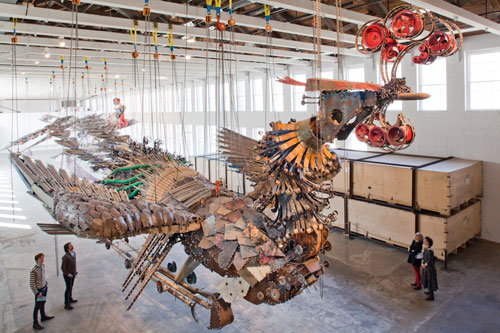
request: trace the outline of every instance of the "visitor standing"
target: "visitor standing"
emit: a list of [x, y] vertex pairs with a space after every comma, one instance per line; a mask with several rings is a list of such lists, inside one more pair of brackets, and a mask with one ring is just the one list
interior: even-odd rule
[[437, 273], [435, 263], [435, 259], [434, 252], [432, 249], [433, 244], [433, 240], [429, 237], [424, 237], [424, 244], [423, 265], [422, 263], [423, 269], [422, 273], [423, 279], [423, 287], [429, 290], [424, 293], [428, 295], [426, 298], [427, 301], [434, 301], [434, 293], [438, 288]]
[[422, 256], [423, 240], [423, 235], [419, 232], [417, 232], [414, 239], [411, 244], [409, 248], [408, 247], [409, 254], [407, 262], [411, 264], [414, 272], [415, 278], [415, 282], [411, 284], [414, 288], [414, 290], [422, 290], [421, 279], [421, 273], [420, 268], [423, 255]]
[[76, 255], [74, 251], [74, 248], [71, 242], [64, 244], [65, 254], [62, 259], [62, 264], [61, 268], [63, 273], [64, 280], [66, 285], [65, 296], [65, 309], [70, 310], [74, 308], [70, 303], [75, 303], [78, 301], [72, 298], [72, 292], [76, 275], [78, 274], [76, 268]]
[[41, 315], [41, 322], [55, 318], [51, 316], [46, 315], [45, 310], [45, 306], [48, 288], [47, 283], [45, 271], [44, 258], [44, 253], [38, 253], [34, 258], [36, 263], [30, 273], [30, 287], [35, 296], [35, 305], [33, 315], [33, 328], [37, 330], [41, 330], [45, 328], [39, 324], [38, 319], [38, 311]]

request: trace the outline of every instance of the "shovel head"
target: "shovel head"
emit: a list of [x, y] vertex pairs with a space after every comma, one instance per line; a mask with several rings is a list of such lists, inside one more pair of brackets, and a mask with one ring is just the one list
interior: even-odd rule
[[217, 298], [212, 304], [211, 309], [210, 324], [209, 329], [220, 329], [225, 326], [233, 322], [234, 318], [230, 303], [225, 302], [222, 298]]

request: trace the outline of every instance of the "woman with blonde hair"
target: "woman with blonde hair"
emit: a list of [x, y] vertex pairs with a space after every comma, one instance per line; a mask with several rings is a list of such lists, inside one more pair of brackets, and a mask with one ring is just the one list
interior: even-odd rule
[[413, 241], [408, 249], [409, 255], [407, 262], [411, 264], [415, 275], [415, 282], [411, 284], [414, 290], [422, 290], [420, 269], [422, 258], [423, 258], [422, 251], [424, 236], [419, 232], [417, 232]]

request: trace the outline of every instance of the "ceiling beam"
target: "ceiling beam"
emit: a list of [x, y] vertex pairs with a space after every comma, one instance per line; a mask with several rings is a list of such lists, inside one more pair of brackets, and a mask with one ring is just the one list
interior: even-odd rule
[[[131, 70], [133, 67], [132, 57], [130, 56], [130, 52], [118, 52], [84, 50], [76, 56], [81, 58], [75, 61], [83, 65], [85, 56], [92, 58], [97, 58], [101, 59], [106, 58], [110, 69], [116, 64], [128, 63]], [[69, 66], [69, 62], [71, 54], [69, 49], [56, 47], [49, 48], [49, 54], [57, 60], [61, 56], [65, 56], [65, 64]], [[45, 47], [31, 46], [17, 46], [15, 51], [22, 52], [28, 52], [42, 56], [46, 53]], [[238, 68], [243, 69], [254, 68], [262, 70], [266, 69], [266, 64], [261, 62], [238, 61]], [[189, 53], [195, 58], [193, 58], [186, 62], [189, 64], [197, 62], [192, 60], [196, 60], [204, 66], [206, 63], [206, 59], [195, 59], [205, 57], [206, 51], [194, 50]], [[0, 44], [0, 51], [7, 52], [11, 52], [11, 45], [4, 44]], [[160, 63], [171, 63], [169, 55], [160, 55]], [[209, 52], [210, 61], [214, 63], [216, 59], [217, 55], [215, 52]], [[279, 70], [283, 70], [287, 67], [280, 65], [275, 65], [275, 68]], [[184, 64], [183, 58], [179, 57], [176, 63], [182, 65]], [[142, 58], [143, 59], [137, 59], [139, 63], [150, 60]], [[0, 36], [1, 40], [5, 36]], [[267, 66], [271, 65], [271, 62], [270, 62]], [[56, 70], [59, 66], [55, 66]]]
[[[79, 54], [83, 57], [88, 54], [87, 50], [118, 52], [122, 54], [122, 58], [131, 58], [131, 51], [132, 47], [129, 45], [113, 43], [94, 42], [84, 41], [79, 41], [78, 46]], [[247, 55], [239, 54], [233, 58], [228, 55], [225, 59], [241, 62], [271, 63], [297, 65], [307, 65], [308, 63], [296, 59], [280, 58], [272, 59], [256, 55]], [[34, 37], [27, 36], [27, 38], [18, 37], [18, 45], [36, 46], [54, 48], [59, 48], [59, 40], [54, 38]], [[198, 48], [183, 52], [177, 52], [178, 55], [186, 53], [194, 57], [206, 58], [206, 56], [213, 59], [217, 57], [217, 53], [213, 51], [206, 52]], [[165, 43], [158, 48], [158, 53], [166, 57], [170, 57], [170, 51], [167, 47], [168, 43]], [[11, 36], [7, 35], [0, 35], [0, 44], [11, 44]], [[142, 48], [138, 49], [141, 57], [145, 56], [145, 53], [149, 53], [151, 57], [155, 49], [151, 47], [149, 51]], [[204, 46], [207, 44], [199, 43], [197, 43]], [[215, 49], [215, 44], [212, 48]]]
[[[36, 7], [30, 7], [27, 17], [25, 14], [25, 7], [20, 5], [15, 5], [0, 3], [0, 17], [16, 17], [19, 19], [26, 19], [60, 23], [71, 24], [72, 20], [72, 13], [70, 12]], [[130, 29], [133, 28], [133, 21], [127, 19], [115, 17], [104, 17], [100, 15], [86, 14], [79, 13], [78, 17], [79, 25], [82, 25], [123, 30], [128, 34]], [[301, 50], [314, 51], [314, 44], [305, 42], [301, 42], [278, 38], [273, 38], [272, 42], [273, 46]], [[202, 38], [206, 38], [208, 29], [204, 28], [188, 27], [177, 25], [173, 25], [173, 33], [176, 35], [188, 35]], [[268, 40], [265, 36], [259, 36], [241, 33], [233, 33], [234, 41], [240, 42], [257, 44], [267, 46]], [[326, 54], [337, 54], [339, 50], [335, 47], [329, 46], [322, 46], [322, 52]], [[168, 24], [158, 23], [158, 33], [164, 34], [169, 32]], [[346, 49], [342, 52], [347, 55], [365, 57], [354, 49]], [[139, 21], [138, 32], [145, 32], [145, 21]], [[214, 33], [210, 34], [213, 38]]]
[[[207, 13], [205, 8], [156, 0], [150, 0], [148, 6], [153, 14], [160, 14], [195, 19], [204, 20]], [[136, 0], [82, 0], [80, 2], [111, 7], [116, 7], [143, 12], [144, 4]], [[271, 21], [272, 30], [310, 37], [314, 37], [314, 29], [310, 27], [278, 21]], [[264, 30], [266, 26], [266, 22], [264, 18], [250, 16], [233, 13], [232, 17], [236, 22], [236, 24], [256, 29], [260, 29]], [[321, 38], [329, 40], [336, 40], [338, 36], [334, 32], [327, 30], [321, 30]], [[343, 34], [341, 42], [354, 43], [355, 36]], [[224, 21], [228, 19], [228, 13], [227, 16]]]
[[[42, 25], [38, 24], [18, 23], [17, 30], [19, 42], [23, 42], [38, 43], [35, 45], [44, 45], [42, 41], [46, 41], [48, 46], [54, 46], [57, 39], [40, 39], [39, 41], [29, 36], [23, 36], [20, 34], [28, 34], [36, 37], [47, 36], [71, 38], [71, 30], [67, 28]], [[84, 29], [79, 29], [79, 40], [97, 40], [102, 42], [93, 45], [93, 48], [102, 49], [112, 42], [117, 42], [124, 45], [123, 51], [132, 51], [132, 42], [129, 34], [103, 31], [99, 31]], [[272, 58], [276, 64], [287, 63], [289, 59], [310, 60], [315, 60], [315, 53], [308, 53], [284, 50], [272, 50]], [[177, 49], [196, 49], [201, 50], [207, 48], [214, 51], [218, 48], [218, 44], [211, 42], [208, 43], [199, 41], [192, 43], [188, 43], [184, 40], [178, 38], [174, 38], [174, 43]], [[267, 55], [268, 51], [266, 48], [236, 45], [232, 45], [224, 51], [230, 54], [234, 52], [236, 60], [239, 56], [239, 53], [243, 53], [261, 55]], [[10, 22], [0, 22], [0, 32], [9, 32], [13, 29]], [[159, 36], [158, 41], [159, 46], [167, 47], [169, 45], [167, 37]], [[322, 60], [326, 62], [336, 62], [335, 58], [331, 56], [323, 55]], [[84, 49], [87, 42], [79, 41], [79, 47]], [[138, 45], [143, 45], [142, 41], [138, 39]], [[119, 44], [114, 44], [113, 49]], [[295, 62], [298, 64], [306, 62]], [[23, 40], [28, 38], [28, 42]]]
[[496, 23], [457, 6], [441, 0], [406, 0], [404, 1], [416, 6], [422, 7], [433, 12], [460, 22], [465, 23], [477, 29], [486, 31], [496, 35], [500, 35], [500, 24]]
[[[276, 8], [285, 8], [285, 9], [299, 12], [314, 15], [315, 13], [315, 2], [308, 0], [250, 0], [251, 2], [265, 4], [269, 5]], [[373, 16], [342, 8], [339, 9], [340, 19], [343, 21], [361, 25], [369, 21], [378, 18]], [[321, 17], [333, 19], [337, 19], [337, 7], [325, 4], [321, 4]]]

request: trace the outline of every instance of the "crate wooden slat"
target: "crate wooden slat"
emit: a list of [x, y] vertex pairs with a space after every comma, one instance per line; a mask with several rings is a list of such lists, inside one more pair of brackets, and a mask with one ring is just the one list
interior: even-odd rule
[[353, 187], [352, 191], [353, 195], [375, 200], [379, 200], [393, 204], [397, 204], [407, 206], [411, 206], [412, 202], [412, 183], [411, 176], [412, 172], [410, 168], [358, 162], [354, 162], [352, 170], [353, 174]]
[[416, 205], [420, 209], [438, 212], [443, 215], [451, 215], [453, 210], [472, 199], [482, 196], [483, 178], [483, 165], [482, 161], [465, 160], [457, 158], [453, 158], [448, 160], [417, 170], [416, 183]]
[[426, 215], [427, 214], [419, 214], [419, 228], [421, 233], [432, 238], [434, 242], [433, 248], [438, 259], [445, 260], [445, 250], [449, 253], [453, 252], [459, 247], [464, 245], [469, 240], [473, 238], [481, 232], [481, 202], [477, 201], [468, 207], [451, 216], [446, 217]]
[[341, 164], [341, 170], [337, 176], [333, 178], [332, 183], [332, 187], [335, 192], [345, 193], [346, 190], [349, 186], [349, 164], [348, 160], [357, 160], [362, 158], [366, 158], [373, 157], [379, 154], [379, 152], [365, 152], [342, 150], [333, 150], [337, 155]]
[[[391, 154], [384, 155], [375, 157], [365, 161], [353, 163], [353, 195], [375, 200], [383, 201], [388, 203], [406, 206], [412, 206], [412, 167], [418, 167], [440, 160], [437, 158]], [[377, 164], [373, 162], [385, 163], [383, 164]]]
[[351, 199], [348, 203], [348, 215], [351, 231], [365, 236], [371, 238], [380, 240], [392, 244], [405, 247], [408, 247], [414, 237], [415, 229], [415, 214], [410, 211], [379, 205], [358, 200]]

